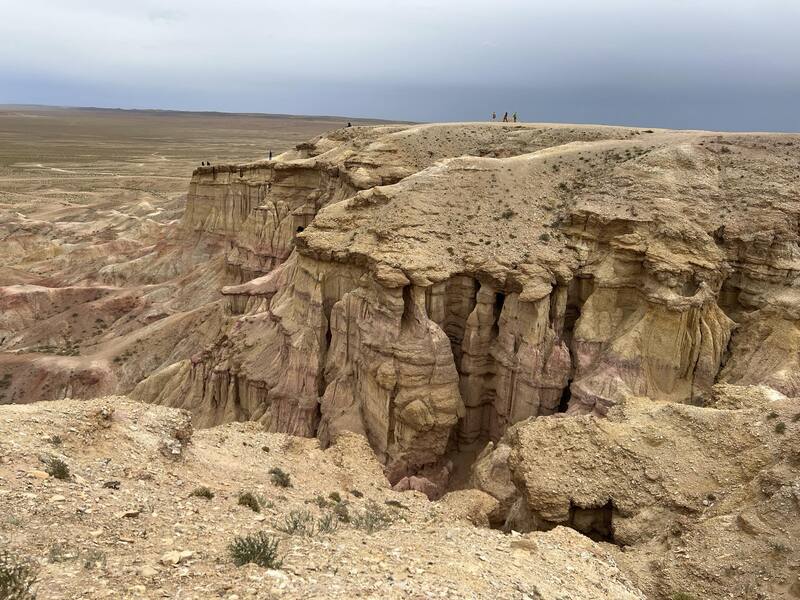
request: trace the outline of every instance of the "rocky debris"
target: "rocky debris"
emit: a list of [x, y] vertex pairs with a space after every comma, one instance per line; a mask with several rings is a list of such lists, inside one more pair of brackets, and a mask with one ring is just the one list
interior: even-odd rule
[[[195, 432], [182, 460], [177, 463], [160, 455], [158, 441], [184, 419], [178, 410], [131, 402], [121, 396], [93, 401], [61, 401], [1, 407], [0, 419], [0, 544], [39, 563], [38, 588], [40, 597], [116, 598], [122, 595], [153, 597], [289, 598], [519, 598], [607, 600], [640, 600], [644, 598], [603, 547], [567, 528], [512, 536], [474, 526], [470, 521], [483, 523], [494, 499], [475, 490], [452, 493], [436, 504], [418, 492], [392, 492], [365, 438], [346, 432], [324, 451], [315, 440], [268, 433], [254, 423], [235, 423]], [[282, 568], [267, 569], [251, 564], [236, 568], [227, 550], [234, 537], [261, 531], [277, 538]], [[53, 434], [63, 437], [62, 448], [76, 474], [72, 481], [27, 478]], [[304, 513], [319, 521], [328, 515], [348, 516], [335, 527], [308, 535], [286, 533], [288, 520]], [[102, 404], [115, 406], [114, 418], [109, 428], [96, 429], [92, 415]], [[251, 489], [263, 507], [258, 515], [236, 503], [238, 491]], [[273, 466], [292, 474], [293, 487], [280, 489], [271, 482], [268, 471]], [[216, 492], [212, 499], [192, 497], [191, 491], [207, 483]], [[133, 505], [142, 507], [137, 518], [117, 517]], [[383, 514], [379, 525], [364, 519], [367, 514]], [[104, 488], [103, 481], [120, 480], [120, 489]], [[42, 502], [55, 495], [61, 496], [57, 503]]]

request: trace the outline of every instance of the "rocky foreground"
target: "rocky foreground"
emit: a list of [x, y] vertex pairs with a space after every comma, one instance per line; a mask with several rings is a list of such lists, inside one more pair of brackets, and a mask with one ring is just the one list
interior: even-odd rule
[[[621, 572], [608, 550], [570, 529], [560, 527], [552, 532], [508, 535], [482, 527], [497, 501], [478, 491], [454, 492], [435, 504], [418, 492], [393, 493], [366, 439], [348, 434], [324, 451], [315, 440], [268, 433], [255, 423], [236, 423], [193, 432], [186, 412], [134, 403], [120, 396], [90, 401], [61, 401], [3, 408], [0, 421], [0, 534], [3, 546], [38, 564], [38, 598], [419, 598], [638, 599], [645, 598]], [[252, 564], [236, 567], [227, 548], [236, 536], [265, 531], [278, 540], [279, 568], [267, 569]], [[61, 457], [70, 469], [67, 480], [47, 475], [47, 459]], [[242, 506], [237, 502], [242, 492], [252, 492], [256, 506]], [[290, 478], [276, 481], [269, 471], [278, 468]], [[192, 495], [205, 486], [213, 497]]]

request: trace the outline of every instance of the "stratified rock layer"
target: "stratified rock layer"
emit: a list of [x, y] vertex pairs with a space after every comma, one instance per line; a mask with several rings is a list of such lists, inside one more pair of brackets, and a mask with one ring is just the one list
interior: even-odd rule
[[326, 444], [344, 429], [364, 433], [389, 468], [391, 481], [441, 464], [449, 450], [500, 439], [509, 426], [526, 418], [557, 413], [603, 414], [625, 398], [644, 396], [656, 401], [702, 404], [715, 382], [764, 383], [789, 396], [797, 395], [798, 244], [797, 136], [640, 130], [623, 128], [544, 125], [452, 124], [399, 127], [352, 128], [331, 133], [267, 163], [199, 169], [195, 175], [182, 227], [225, 239], [227, 267], [237, 285], [222, 289], [234, 318], [227, 333], [195, 356], [153, 375], [133, 391], [136, 398], [192, 409], [201, 424], [209, 425], [235, 419], [259, 419], [272, 430], [319, 436]]

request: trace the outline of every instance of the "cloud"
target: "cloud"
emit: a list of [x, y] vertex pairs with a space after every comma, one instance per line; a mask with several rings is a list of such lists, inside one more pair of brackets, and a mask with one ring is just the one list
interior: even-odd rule
[[784, 102], [797, 91], [800, 38], [794, 31], [800, 19], [800, 3], [791, 0], [650, 0], [561, 0], [557, 2], [505, 0], [490, 3], [473, 0], [310, 0], [286, 2], [186, 0], [158, 1], [29, 0], [4, 7], [0, 34], [0, 102], [78, 103], [91, 90], [99, 100], [113, 105], [288, 112], [341, 113], [403, 119], [482, 118], [505, 101], [523, 113], [554, 115], [561, 119], [624, 122], [640, 117], [652, 125], [749, 127], [799, 129], [797, 118]]

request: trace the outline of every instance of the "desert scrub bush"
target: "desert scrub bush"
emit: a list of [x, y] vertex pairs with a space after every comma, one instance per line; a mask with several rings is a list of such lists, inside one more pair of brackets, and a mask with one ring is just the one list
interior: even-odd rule
[[346, 523], [350, 522], [349, 504], [345, 501], [342, 502], [338, 503], [334, 506], [333, 511], [334, 516], [341, 522]]
[[281, 469], [277, 467], [272, 467], [269, 471], [271, 478], [272, 483], [277, 486], [285, 488], [292, 487], [291, 479], [290, 475]]
[[786, 426], [784, 422], [777, 422], [774, 427], [774, 431], [779, 434], [783, 434], [786, 430]]
[[338, 529], [339, 522], [336, 516], [331, 513], [329, 513], [319, 518], [317, 524], [317, 528], [319, 532], [324, 534], [328, 534], [332, 533]]
[[393, 519], [391, 515], [374, 502], [370, 501], [364, 509], [365, 510], [355, 513], [351, 518], [351, 522], [353, 526], [368, 533], [372, 533], [379, 530], [387, 528], [392, 523]]
[[55, 457], [50, 457], [46, 462], [45, 471], [52, 477], [62, 480], [68, 480], [70, 477], [70, 470], [68, 465], [62, 459]]
[[31, 590], [36, 581], [37, 575], [36, 570], [31, 566], [5, 550], [0, 550], [0, 598], [10, 600], [35, 600], [35, 593]]
[[310, 502], [317, 505], [319, 508], [323, 509], [328, 507], [329, 506], [329, 502], [321, 495], [317, 495], [314, 499], [310, 501], [306, 501], [306, 502]]
[[305, 511], [293, 510], [285, 517], [283, 522], [276, 525], [276, 529], [289, 535], [304, 535], [312, 538], [317, 532], [315, 522], [313, 517], [309, 512]]
[[257, 532], [244, 536], [237, 536], [228, 548], [229, 553], [235, 565], [239, 567], [249, 563], [253, 563], [259, 566], [272, 569], [276, 569], [280, 567], [282, 563], [278, 556], [278, 540], [273, 538], [265, 532]]
[[677, 592], [673, 594], [672, 593], [671, 600], [694, 600], [694, 597], [689, 594], [685, 592]]
[[247, 507], [256, 512], [260, 512], [261, 509], [259, 500], [256, 495], [248, 491], [240, 492], [238, 499], [238, 505]]
[[214, 498], [214, 492], [209, 488], [205, 486], [199, 486], [193, 490], [190, 494], [191, 497], [200, 497], [205, 499], [210, 500]]
[[340, 503], [342, 500], [341, 495], [337, 492], [333, 491], [335, 492], [331, 492], [328, 496], [329, 499], [335, 503]]

